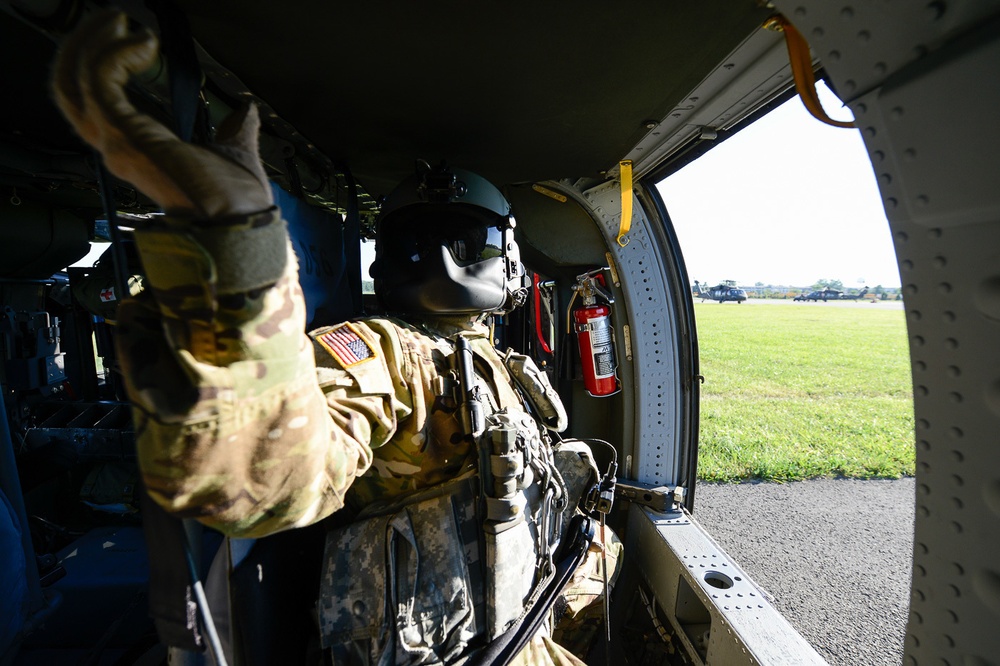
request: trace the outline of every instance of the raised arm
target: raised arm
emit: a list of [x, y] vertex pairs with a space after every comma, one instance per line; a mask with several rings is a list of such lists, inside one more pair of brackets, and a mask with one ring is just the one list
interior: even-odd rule
[[385, 396], [359, 396], [349, 407], [356, 414], [347, 430], [317, 384], [313, 346], [304, 332], [305, 308], [285, 225], [275, 207], [257, 149], [259, 121], [255, 106], [238, 111], [221, 125], [214, 145], [205, 148], [180, 141], [168, 128], [136, 110], [124, 92], [130, 75], [147, 69], [156, 58], [157, 40], [150, 32], [129, 33], [124, 15], [108, 12], [92, 17], [63, 45], [55, 66], [53, 85], [57, 104], [82, 138], [100, 152], [109, 170], [160, 204], [167, 215], [159, 222], [136, 230], [135, 237], [150, 289], [120, 307], [118, 333], [119, 355], [133, 409], [140, 467], [150, 495], [170, 512], [199, 520], [232, 535], [257, 536], [316, 521], [342, 506], [344, 491], [370, 463], [372, 426], [386, 430]]

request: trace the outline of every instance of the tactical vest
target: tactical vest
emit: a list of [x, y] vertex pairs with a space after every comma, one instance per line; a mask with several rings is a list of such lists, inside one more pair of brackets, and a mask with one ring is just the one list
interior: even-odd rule
[[[482, 420], [470, 426], [476, 453], [474, 466], [458, 477], [369, 509], [349, 524], [327, 534], [319, 603], [319, 618], [322, 643], [337, 664], [462, 664], [514, 624], [531, 608], [553, 568], [553, 556], [580, 499], [597, 480], [597, 470], [587, 446], [579, 442], [552, 444], [546, 428], [565, 428], [565, 413], [546, 377], [528, 357], [509, 353], [502, 360], [486, 339], [472, 340], [475, 359], [471, 386], [463, 386], [460, 369], [435, 383], [461, 403], [463, 390], [481, 400]], [[513, 386], [524, 399], [514, 404], [500, 404], [497, 377]], [[455, 354], [456, 341], [442, 338], [437, 346], [446, 354]]]

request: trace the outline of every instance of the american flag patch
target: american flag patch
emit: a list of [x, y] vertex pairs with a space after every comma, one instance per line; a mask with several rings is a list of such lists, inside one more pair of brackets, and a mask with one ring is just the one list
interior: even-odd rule
[[338, 325], [330, 331], [317, 337], [317, 341], [335, 357], [345, 368], [353, 366], [376, 357], [376, 352], [356, 331], [349, 323], [346, 322]]

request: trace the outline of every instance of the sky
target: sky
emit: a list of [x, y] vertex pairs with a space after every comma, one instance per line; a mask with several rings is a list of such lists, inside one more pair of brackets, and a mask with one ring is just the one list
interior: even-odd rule
[[[858, 130], [827, 126], [809, 115], [799, 98], [795, 97], [662, 182], [659, 186], [679, 239], [692, 285], [695, 279], [713, 285], [731, 279], [742, 285], [768, 284], [807, 287], [822, 279], [841, 281], [845, 287], [899, 287], [900, 282], [888, 225], [867, 153]], [[825, 109], [835, 119], [851, 120], [851, 112], [821, 83], [817, 86]]]

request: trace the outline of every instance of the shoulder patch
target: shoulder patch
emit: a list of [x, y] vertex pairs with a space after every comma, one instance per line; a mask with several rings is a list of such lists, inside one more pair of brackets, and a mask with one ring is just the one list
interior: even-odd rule
[[324, 334], [317, 336], [316, 339], [345, 369], [376, 358], [378, 354], [369, 342], [363, 338], [349, 322], [343, 322]]

